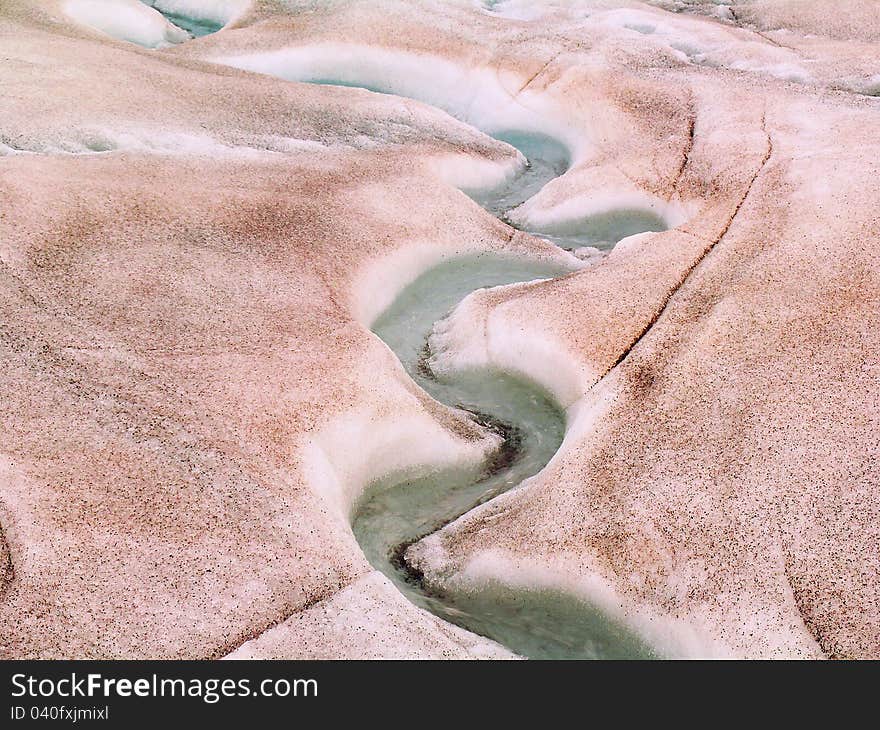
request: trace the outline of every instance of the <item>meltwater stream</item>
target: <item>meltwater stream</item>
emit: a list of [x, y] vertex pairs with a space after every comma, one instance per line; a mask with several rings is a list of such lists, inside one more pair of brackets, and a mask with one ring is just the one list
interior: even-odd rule
[[[498, 642], [520, 655], [532, 658], [653, 658], [653, 650], [631, 631], [588, 604], [562, 591], [512, 588], [499, 584], [453, 593], [430, 592], [405, 559], [406, 548], [484, 502], [516, 486], [540, 471], [558, 450], [565, 433], [565, 415], [537, 384], [500, 372], [479, 370], [445, 379], [435, 377], [424, 364], [428, 338], [436, 322], [446, 316], [465, 296], [480, 288], [560, 276], [572, 272], [567, 268], [495, 254], [475, 254], [438, 264], [410, 284], [376, 320], [371, 329], [391, 348], [415, 382], [438, 401], [470, 412], [475, 420], [503, 437], [503, 445], [496, 456], [477, 469], [440, 470], [417, 479], [388, 478], [368, 486], [353, 510], [352, 530], [370, 564], [385, 574], [411, 602], [450, 622]], [[473, 199], [495, 215], [510, 222], [506, 215], [570, 167], [569, 152], [559, 141], [540, 134], [511, 130], [492, 134], [522, 151], [529, 164], [512, 180], [492, 191], [468, 192]], [[662, 219], [639, 211], [622, 211], [553, 231], [530, 231], [569, 249], [590, 245], [607, 248], [631, 233], [664, 228]], [[328, 78], [309, 77], [297, 80], [330, 85], [355, 86]], [[383, 93], [384, 89], [360, 85], [368, 90]]]
[[623, 238], [640, 232], [664, 230], [666, 226], [665, 221], [653, 211], [642, 209], [621, 209], [602, 214], [579, 218], [539, 228], [524, 226], [511, 219], [509, 213], [537, 193], [550, 181], [562, 175], [569, 169], [571, 162], [567, 148], [551, 137], [537, 133], [513, 130], [493, 132], [492, 136], [518, 149], [528, 159], [528, 165], [519, 175], [504, 185], [494, 190], [468, 192], [469, 196], [492, 213], [514, 227], [550, 241], [567, 250], [588, 246], [607, 249]]
[[223, 23], [207, 20], [165, 10], [163, 6], [156, 6], [154, 2], [150, 2], [147, 0], [145, 4], [152, 7], [160, 13], [170, 22], [174, 25], [188, 32], [194, 37], [202, 37], [216, 32], [223, 28]]
[[[666, 222], [660, 215], [646, 208], [623, 208], [601, 214], [593, 214], [539, 227], [524, 225], [509, 216], [513, 210], [534, 196], [549, 182], [565, 174], [572, 164], [568, 148], [555, 138], [537, 132], [514, 129], [489, 131], [490, 136], [506, 143], [519, 150], [529, 163], [517, 176], [495, 189], [465, 191], [474, 201], [513, 227], [550, 241], [567, 250], [590, 246], [608, 250], [620, 239], [642, 232], [666, 230]], [[377, 93], [393, 93], [379, 85], [348, 81], [322, 75], [288, 76], [284, 77], [312, 84], [358, 88]]]
[[209, 20], [194, 18], [187, 16], [169, 12], [162, 12], [165, 18], [175, 25], [187, 31], [194, 37], [201, 37], [212, 34], [222, 29], [223, 24]]
[[370, 485], [354, 509], [353, 531], [370, 564], [387, 575], [412, 602], [450, 622], [501, 643], [520, 655], [532, 658], [644, 658], [652, 656], [651, 650], [635, 635], [586, 604], [562, 592], [513, 589], [498, 585], [469, 592], [430, 594], [402, 560], [405, 548], [485, 501], [513, 487], [540, 471], [557, 451], [565, 432], [565, 416], [551, 398], [533, 383], [500, 372], [476, 371], [446, 380], [433, 378], [422, 365], [425, 345], [434, 325], [465, 296], [477, 288], [562, 275], [570, 271], [549, 265], [484, 254], [459, 258], [436, 266], [409, 285], [373, 325], [373, 330], [395, 352], [412, 378], [437, 401], [472, 412], [475, 419], [504, 436], [504, 444], [497, 457], [478, 470], [445, 470], [418, 479], [400, 480], [391, 479]]

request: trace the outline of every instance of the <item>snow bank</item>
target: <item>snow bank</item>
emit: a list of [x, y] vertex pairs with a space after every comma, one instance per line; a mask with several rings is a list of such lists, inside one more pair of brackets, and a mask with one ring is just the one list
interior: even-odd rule
[[629, 191], [619, 189], [609, 192], [594, 192], [568, 197], [558, 204], [549, 207], [543, 203], [543, 197], [539, 194], [507, 214], [508, 219], [516, 226], [540, 235], [569, 235], [578, 234], [595, 242], [605, 241], [614, 242], [639, 232], [667, 230], [682, 225], [695, 211], [693, 205], [663, 199], [638, 190], [633, 185]]
[[[442, 541], [442, 533], [435, 533], [413, 546], [407, 553], [408, 560], [417, 568], [430, 568], [431, 575], [444, 575], [444, 589], [453, 593], [487, 590], [498, 584], [517, 590], [564, 592], [598, 609], [639, 636], [661, 656], [669, 658], [736, 658], [744, 656], [743, 652], [730, 646], [719, 632], [710, 606], [696, 608], [684, 619], [658, 608], [643, 604], [636, 606], [615, 589], [600, 567], [575, 575], [552, 555], [536, 556], [516, 556], [491, 549], [478, 551], [460, 567], [447, 556]], [[760, 634], [768, 648], [761, 654], [754, 654], [752, 658], [773, 658], [815, 656], [815, 642], [803, 626], [793, 629], [789, 617], [777, 607], [762, 602], [758, 596], [740, 595], [734, 603], [739, 615], [736, 624], [746, 633]], [[688, 591], [698, 576], [691, 575], [692, 566], [683, 566], [668, 576], [668, 588], [671, 593]], [[483, 516], [493, 508], [488, 503], [468, 513], [468, 518], [491, 520], [493, 515]], [[631, 575], [630, 582], [639, 582], [640, 575]]]
[[[436, 323], [428, 342], [430, 354], [427, 364], [436, 375], [447, 378], [476, 369], [492, 369], [530, 379], [548, 392], [566, 413], [566, 432], [564, 441], [557, 454], [565, 450], [566, 443], [582, 440], [613, 400], [613, 394], [598, 381], [601, 374], [596, 368], [580, 363], [558, 340], [548, 333], [539, 320], [529, 321], [522, 314], [522, 309], [516, 307], [514, 293], [536, 286], [534, 281], [472, 291], [445, 319]], [[506, 301], [515, 303], [510, 308]]]
[[[338, 515], [348, 517], [364, 490], [379, 480], [392, 476], [419, 477], [440, 470], [456, 468], [477, 468], [502, 443], [499, 436], [488, 434], [483, 439], [468, 441], [457, 437], [440, 423], [436, 415], [428, 412], [421, 401], [414, 394], [406, 398], [394, 397], [394, 388], [389, 388], [389, 402], [397, 401], [392, 407], [380, 412], [363, 410], [349, 414], [343, 419], [336, 419], [311, 439], [302, 451], [304, 468], [308, 482], [319, 487], [322, 496]], [[401, 387], [409, 378], [398, 363], [398, 376]], [[450, 411], [450, 418], [463, 418]]]
[[[572, 172], [595, 151], [587, 134], [572, 121], [563, 121], [565, 116], [548, 95], [528, 90], [512, 94], [523, 85], [522, 79], [514, 72], [478, 67], [466, 67], [440, 57], [355, 44], [321, 43], [267, 52], [212, 58], [217, 62], [294, 81], [329, 83], [356, 86], [418, 100], [438, 108], [488, 134], [505, 135], [515, 130], [520, 134], [533, 134], [557, 140], [570, 154]], [[643, 215], [656, 214], [667, 228], [682, 221], [679, 209], [661, 199], [636, 191], [621, 188], [608, 195], [569, 199], [565, 204], [548, 209], [540, 195], [511, 215], [511, 220], [524, 229], [552, 233], [553, 226], [583, 224], [586, 218], [619, 210], [634, 210]], [[464, 156], [438, 161], [436, 171], [445, 180], [463, 189], [486, 190], [499, 186], [522, 169], [526, 158], [517, 153], [517, 161], [504, 164], [477, 162]]]
[[76, 22], [104, 33], [114, 38], [154, 49], [167, 47], [190, 39], [190, 34], [171, 23], [156, 10], [137, 0], [67, 0], [63, 6], [64, 11]]
[[[531, 135], [556, 141], [569, 153], [569, 172], [550, 182], [547, 187], [578, 188], [597, 151], [588, 132], [558, 105], [551, 94], [520, 89], [525, 81], [515, 72], [485, 67], [468, 67], [437, 56], [356, 44], [318, 43], [267, 52], [211, 58], [217, 62], [294, 81], [355, 86], [417, 100], [432, 105], [486, 133], [504, 139], [515, 130], [517, 138]], [[595, 194], [595, 185], [581, 195], [566, 195], [563, 204], [552, 202], [540, 192], [508, 216], [519, 228], [549, 235], [566, 233], [563, 228], [601, 228], [602, 221], [592, 219], [619, 213], [618, 218], [638, 219], [647, 225], [625, 229], [623, 236], [643, 230], [659, 230], [676, 226], [686, 218], [683, 207], [636, 189], [630, 181], [618, 175], [619, 179], [603, 181], [605, 193]], [[454, 186], [471, 191], [495, 189], [516, 175], [527, 162], [519, 152], [515, 160], [502, 163], [477, 162], [466, 155], [438, 160], [435, 173]], [[583, 243], [607, 240], [602, 234]]]
[[[448, 553], [444, 542], [449, 535], [483, 528], [505, 513], [506, 500], [517, 500], [514, 490], [472, 510], [448, 526], [416, 543], [407, 553], [407, 559], [414, 567], [424, 570], [430, 580], [439, 578], [444, 590], [452, 594], [488, 590], [498, 585], [521, 591], [552, 591], [566, 593], [596, 608], [640, 637], [661, 656], [673, 658], [732, 658], [743, 655], [725, 642], [723, 632], [719, 632], [711, 604], [694, 606], [685, 618], [679, 618], [664, 610], [662, 602], [656, 604], [634, 603], [622, 594], [620, 585], [616, 588], [606, 573], [606, 564], [597, 562], [589, 568], [573, 572], [565, 555], [503, 552], [492, 547], [477, 550], [462, 562]], [[762, 635], [768, 648], [766, 657], [776, 657], [812, 655], [816, 644], [803, 626], [793, 631], [789, 616], [784, 609], [766, 603], [747, 592], [736, 600], [737, 618], [736, 625]], [[567, 410], [567, 428], [564, 442], [547, 467], [564, 458], [567, 448], [591, 440], [616, 401], [619, 390], [618, 379], [613, 375], [601, 382]], [[692, 571], [701, 569], [684, 563], [667, 575], [667, 594], [679, 599], [702, 579]], [[545, 485], [538, 485], [544, 471], [523, 483], [523, 488], [547, 489]], [[629, 583], [637, 585], [644, 577], [636, 573], [628, 577]], [[584, 551], [580, 556], [590, 562], [590, 551]], [[559, 378], [552, 378], [543, 384], [547, 386]]]
[[293, 81], [349, 85], [415, 99], [433, 105], [489, 134], [516, 129], [525, 132], [536, 132], [561, 140], [577, 159], [590, 151], [582, 133], [565, 121], [545, 96], [527, 90], [516, 93], [524, 81], [519, 74], [486, 67], [470, 67], [433, 55], [344, 43], [318, 43], [266, 52], [211, 58], [216, 62]]
[[496, 306], [497, 297], [535, 285], [528, 282], [475, 291], [466, 297], [447, 318], [437, 323], [429, 340], [430, 358], [427, 364], [435, 374], [448, 377], [457, 372], [479, 369], [494, 369], [524, 377], [541, 385], [563, 409], [567, 409], [583, 395], [586, 384], [594, 382], [598, 374], [594, 372], [583, 372], [577, 365], [576, 360], [563, 350], [558, 343], [544, 335], [540, 326], [534, 328], [510, 315], [504, 305]]
[[[684, 62], [759, 74], [800, 83], [810, 83], [812, 76], [797, 53], [790, 49], [778, 46], [739, 29], [684, 16], [673, 16], [657, 11], [626, 8], [608, 11], [597, 15], [596, 21], [611, 28], [622, 28], [638, 34], [647, 42], [666, 47]], [[726, 17], [722, 11], [720, 18]]]
[[[667, 614], [648, 614], [642, 606], [636, 612], [598, 572], [574, 578], [561, 567], [555, 565], [552, 557], [514, 558], [505, 554], [488, 550], [475, 554], [449, 582], [448, 589], [454, 592], [484, 590], [495, 584], [522, 591], [557, 591], [566, 593], [598, 609], [608, 617], [619, 622], [640, 637], [661, 656], [671, 658], [734, 658], [735, 652], [718, 639], [712, 637], [708, 628], [701, 625], [697, 617], [690, 617], [686, 620], [677, 619]], [[419, 543], [420, 555], [417, 564], [424, 558], [433, 571], [435, 566], [443, 564], [442, 548], [434, 535]]]

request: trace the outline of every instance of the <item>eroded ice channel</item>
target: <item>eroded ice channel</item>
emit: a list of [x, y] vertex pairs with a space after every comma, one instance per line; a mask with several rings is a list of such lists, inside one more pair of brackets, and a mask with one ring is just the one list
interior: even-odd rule
[[554, 138], [538, 133], [514, 130], [491, 133], [493, 137], [509, 144], [519, 150], [529, 162], [522, 173], [498, 188], [490, 190], [465, 191], [473, 199], [485, 208], [514, 227], [548, 240], [568, 250], [589, 246], [605, 249], [610, 248], [618, 241], [628, 236], [643, 232], [664, 230], [667, 226], [662, 217], [647, 209], [623, 208], [538, 229], [520, 225], [508, 218], [508, 213], [534, 196], [550, 181], [562, 175], [569, 169], [571, 162], [567, 148]]
[[170, 22], [176, 26], [188, 32], [194, 37], [202, 37], [216, 32], [222, 29], [224, 23], [219, 23], [211, 20], [194, 18], [192, 17], [169, 12], [164, 12], [160, 10], [161, 14]]
[[[569, 269], [497, 255], [482, 254], [463, 257], [437, 265], [410, 284], [375, 322], [371, 329], [394, 351], [413, 380], [438, 401], [470, 412], [476, 420], [503, 437], [503, 446], [493, 458], [476, 470], [442, 470], [417, 479], [388, 478], [369, 486], [353, 510], [352, 529], [368, 561], [387, 576], [415, 604], [456, 625], [495, 640], [520, 655], [532, 658], [648, 658], [654, 656], [652, 649], [634, 633], [596, 608], [562, 591], [516, 589], [499, 584], [453, 593], [432, 593], [405, 560], [406, 548], [477, 506], [534, 476], [548, 463], [562, 443], [566, 427], [564, 414], [550, 396], [534, 383], [504, 373], [483, 370], [457, 374], [449, 380], [435, 377], [425, 365], [427, 342], [435, 323], [447, 315], [466, 295], [481, 288], [570, 274]], [[565, 173], [572, 163], [567, 148], [557, 140], [539, 133], [510, 130], [491, 134], [520, 150], [529, 162], [519, 175], [495, 190], [469, 191], [470, 197], [494, 214], [510, 223], [507, 214], [539, 192], [549, 182]], [[594, 245], [605, 248], [636, 232], [665, 229], [665, 220], [642, 210], [622, 210], [573, 222], [554, 230], [530, 231], [568, 249]], [[356, 86], [384, 94], [385, 89], [316, 76], [299, 80], [331, 85]]]
[[424, 368], [425, 345], [435, 322], [445, 316], [466, 294], [483, 287], [569, 274], [565, 268], [486, 254], [459, 258], [436, 266], [409, 285], [374, 324], [372, 329], [396, 353], [412, 379], [437, 400], [470, 411], [479, 422], [503, 435], [504, 444], [496, 456], [477, 471], [447, 470], [409, 481], [390, 478], [370, 486], [354, 509], [353, 531], [370, 564], [388, 576], [412, 602], [450, 622], [501, 643], [517, 653], [532, 658], [643, 658], [652, 656], [651, 651], [637, 636], [584, 602], [560, 592], [514, 589], [498, 585], [468, 592], [436, 594], [429, 592], [402, 558], [406, 547], [475, 507], [539, 472], [558, 450], [565, 432], [565, 416], [552, 399], [535, 384], [500, 372], [476, 371], [446, 380], [436, 379]]
[[[509, 214], [541, 191], [547, 183], [565, 174], [571, 166], [572, 160], [568, 147], [556, 138], [533, 130], [486, 128], [481, 127], [481, 131], [518, 149], [527, 160], [527, 166], [522, 172], [498, 188], [490, 190], [464, 190], [471, 198], [513, 227], [550, 241], [568, 250], [591, 246], [606, 250], [623, 238], [640, 232], [665, 230], [669, 225], [663, 216], [647, 207], [622, 207], [615, 210], [578, 217], [539, 227], [524, 224]], [[401, 96], [401, 90], [391, 81], [384, 83], [380, 76], [370, 76], [370, 83], [356, 73], [351, 76], [332, 70], [333, 62], [325, 69], [319, 62], [320, 72], [307, 64], [275, 65], [264, 60], [241, 58], [223, 60], [236, 67], [268, 73], [290, 80], [314, 84], [358, 88], [377, 93]], [[410, 97], [430, 104], [436, 100], [410, 93]]]
[[174, 25], [186, 31], [193, 37], [202, 37], [216, 32], [222, 29], [225, 23], [206, 17], [199, 17], [194, 14], [188, 14], [176, 9], [173, 2], [170, 6], [155, 0], [140, 0], [157, 11]]

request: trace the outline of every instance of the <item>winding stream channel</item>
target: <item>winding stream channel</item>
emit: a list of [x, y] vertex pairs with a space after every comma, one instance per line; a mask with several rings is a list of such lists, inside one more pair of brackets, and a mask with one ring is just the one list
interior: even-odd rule
[[[656, 654], [638, 635], [584, 601], [562, 591], [514, 588], [499, 583], [450, 594], [428, 589], [420, 573], [406, 562], [406, 548], [481, 504], [535, 476], [549, 462], [562, 443], [566, 427], [564, 411], [537, 384], [496, 370], [459, 373], [448, 379], [436, 377], [426, 365], [429, 338], [435, 323], [449, 314], [462, 299], [477, 289], [566, 275], [574, 269], [498, 254], [473, 254], [441, 263], [415, 279], [375, 321], [370, 329], [390, 347], [413, 380], [437, 401], [469, 412], [478, 423], [502, 436], [502, 446], [486, 463], [477, 468], [440, 470], [417, 479], [388, 478], [367, 486], [351, 513], [353, 532], [369, 563], [388, 577], [411, 602], [460, 627], [491, 639], [528, 658], [648, 658]], [[508, 224], [515, 225], [508, 214], [570, 168], [569, 149], [554, 137], [514, 129], [484, 131], [518, 149], [528, 161], [519, 174], [496, 189], [467, 192], [472, 199]], [[651, 211], [623, 209], [607, 214], [571, 221], [552, 229], [526, 230], [569, 250], [590, 246], [609, 248], [624, 237], [647, 230], [663, 230], [666, 222]], [[372, 92], [394, 94], [394, 90], [330, 75], [318, 75], [287, 70], [277, 75], [290, 81], [360, 88]], [[164, 13], [168, 19], [197, 36], [218, 29], [210, 24]]]
[[427, 590], [418, 574], [408, 566], [403, 555], [408, 546], [484, 502], [539, 472], [557, 451], [565, 434], [565, 416], [556, 404], [537, 384], [499, 372], [475, 371], [446, 380], [433, 377], [423, 366], [424, 349], [435, 322], [445, 316], [465, 296], [477, 288], [562, 275], [570, 271], [502, 256], [471, 255], [437, 265], [410, 284], [372, 326], [373, 331], [394, 351], [413, 380], [436, 400], [471, 412], [476, 420], [505, 438], [500, 451], [478, 471], [448, 470], [411, 480], [377, 482], [368, 488], [354, 510], [352, 528], [369, 562], [388, 577], [413, 603], [456, 625], [492, 639], [529, 658], [642, 658], [652, 656], [651, 650], [637, 637], [584, 602], [561, 592], [513, 589], [498, 585], [471, 592], [440, 594]]
[[144, 3], [158, 12], [174, 25], [183, 30], [187, 31], [193, 38], [202, 37], [217, 32], [223, 27], [223, 23], [207, 19], [194, 17], [180, 13], [177, 13], [166, 10], [163, 6], [157, 6], [148, 1]]
[[[352, 530], [370, 564], [386, 575], [411, 602], [445, 620], [504, 645], [517, 654], [531, 658], [643, 658], [656, 656], [641, 638], [594, 607], [563, 591], [513, 588], [499, 584], [449, 593], [428, 589], [418, 571], [406, 563], [406, 548], [486, 501], [518, 485], [541, 470], [558, 450], [566, 431], [565, 413], [537, 384], [495, 370], [458, 373], [448, 379], [434, 376], [424, 362], [434, 324], [450, 313], [461, 300], [476, 289], [568, 275], [573, 269], [500, 254], [473, 254], [437, 264], [408, 285], [370, 327], [397, 356], [412, 379], [438, 402], [468, 411], [477, 422], [503, 437], [501, 449], [479, 468], [441, 470], [416, 479], [389, 478], [368, 485], [351, 514]], [[516, 177], [494, 190], [468, 192], [470, 197], [490, 212], [513, 226], [509, 212], [539, 192], [548, 182], [564, 174], [572, 164], [567, 147], [554, 138], [514, 129], [486, 132], [518, 149], [529, 162]], [[620, 239], [638, 232], [665, 229], [665, 222], [651, 211], [622, 209], [606, 215], [574, 220], [554, 229], [526, 230], [570, 250], [588, 246], [610, 248]], [[318, 74], [287, 68], [275, 75], [290, 81], [359, 88], [376, 93], [394, 93], [394, 89], [350, 81], [346, 74]], [[245, 64], [241, 67], [267, 72]]]
[[[515, 589], [499, 584], [454, 594], [429, 591], [418, 571], [407, 564], [405, 553], [409, 546], [495, 496], [517, 486], [540, 471], [555, 454], [563, 440], [566, 425], [564, 412], [537, 384], [497, 371], [472, 371], [446, 379], [435, 377], [425, 365], [428, 339], [436, 322], [446, 316], [467, 295], [480, 288], [555, 277], [571, 273], [572, 269], [495, 254], [475, 254], [440, 263], [413, 281], [375, 321], [371, 330], [391, 348], [414, 381], [439, 402], [471, 412], [473, 419], [502, 436], [503, 444], [497, 454], [477, 470], [444, 470], [416, 479], [388, 479], [369, 485], [353, 510], [352, 529], [369, 562], [388, 577], [411, 602], [456, 625], [496, 641], [520, 655], [531, 658], [647, 658], [655, 655], [651, 648], [631, 631], [585, 602], [561, 591]], [[539, 134], [510, 130], [492, 135], [520, 150], [529, 162], [519, 175], [498, 189], [469, 194], [474, 200], [505, 221], [508, 212], [536, 194], [549, 181], [565, 173], [570, 165], [568, 150], [558, 141]], [[651, 213], [624, 210], [552, 232], [535, 232], [568, 249], [591, 245], [607, 248], [625, 236], [641, 231], [662, 229], [663, 221]], [[304, 80], [331, 85], [353, 85], [323, 78]], [[383, 89], [362, 87], [383, 94]]]

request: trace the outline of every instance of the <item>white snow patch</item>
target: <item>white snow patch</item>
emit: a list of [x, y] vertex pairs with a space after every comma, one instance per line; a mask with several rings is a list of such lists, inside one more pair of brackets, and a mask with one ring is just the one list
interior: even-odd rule
[[582, 261], [592, 264], [596, 263], [606, 255], [607, 253], [594, 246], [585, 246], [573, 250], [572, 253], [575, 257]]
[[415, 243], [371, 262], [360, 272], [354, 283], [351, 307], [354, 318], [365, 327], [370, 327], [380, 314], [386, 310], [402, 290], [423, 273], [449, 256], [451, 252], [447, 252], [427, 242]]
[[156, 10], [137, 0], [66, 0], [63, 6], [64, 12], [76, 22], [92, 28], [116, 39], [134, 43], [150, 49], [164, 48], [191, 39], [190, 34], [171, 23]]
[[167, 155], [256, 157], [272, 153], [314, 152], [326, 148], [320, 142], [280, 136], [256, 137], [248, 143], [236, 144], [227, 144], [209, 136], [164, 130], [142, 129], [125, 131], [101, 128], [72, 129], [63, 136], [44, 136], [16, 139], [0, 139], [0, 155], [35, 154], [88, 155], [108, 154], [116, 152], [129, 152]]
[[335, 83], [361, 87], [418, 100], [439, 108], [488, 134], [515, 130], [540, 133], [557, 139], [568, 147], [575, 159], [587, 156], [592, 148], [583, 134], [564, 119], [545, 94], [532, 92], [528, 89], [517, 94], [525, 80], [520, 74], [486, 67], [469, 67], [434, 55], [381, 48], [357, 44], [318, 43], [266, 52], [211, 58], [216, 62], [293, 81]]
[[713, 57], [707, 57], [707, 65], [717, 65], [725, 68], [771, 76], [786, 81], [805, 84], [810, 83], [813, 79], [812, 75], [797, 61], [769, 62], [761, 58], [738, 58], [719, 54]]
[[859, 94], [869, 96], [880, 97], [880, 74], [867, 77], [859, 76], [842, 79], [840, 85], [844, 89]]
[[516, 155], [504, 160], [489, 160], [466, 154], [454, 154], [435, 158], [430, 164], [433, 173], [448, 185], [463, 190], [490, 190], [498, 187], [517, 176], [527, 163], [526, 158], [517, 150]]
[[511, 20], [532, 21], [555, 16], [559, 18], [571, 20], [582, 20], [591, 16], [596, 10], [592, 3], [573, 0], [499, 0], [501, 1], [484, 4], [485, 9], [491, 13]]
[[10, 156], [20, 154], [25, 154], [25, 152], [0, 141], [0, 156]]

